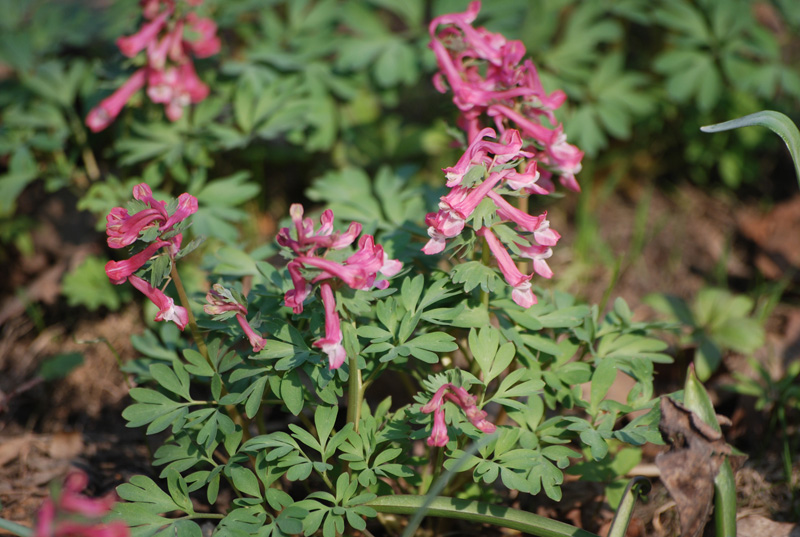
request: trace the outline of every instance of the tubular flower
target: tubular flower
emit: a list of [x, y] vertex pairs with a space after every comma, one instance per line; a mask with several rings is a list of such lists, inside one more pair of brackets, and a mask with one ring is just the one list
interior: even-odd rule
[[325, 337], [314, 342], [313, 345], [319, 348], [328, 356], [329, 362], [329, 369], [337, 369], [343, 364], [346, 359], [346, 352], [342, 344], [343, 337], [340, 326], [340, 319], [336, 310], [336, 305], [333, 292], [329, 283], [323, 283], [320, 287], [321, 294], [325, 312]]
[[512, 298], [515, 303], [522, 307], [527, 308], [537, 303], [536, 296], [533, 294], [530, 283], [531, 275], [525, 275], [521, 273], [513, 261], [505, 248], [491, 231], [488, 227], [483, 227], [476, 234], [483, 237], [496, 260], [501, 271], [506, 281], [513, 289], [512, 294]]
[[[222, 44], [217, 36], [217, 27], [213, 20], [200, 17], [192, 11], [183, 16], [175, 10], [173, 1], [144, 0], [141, 5], [146, 21], [134, 35], [120, 37], [117, 41], [117, 46], [124, 55], [132, 58], [144, 51], [146, 55], [146, 66], [140, 69], [116, 92], [88, 114], [86, 122], [90, 129], [95, 132], [105, 129], [116, 117], [134, 93], [147, 85], [147, 94], [151, 101], [165, 105], [165, 113], [170, 121], [176, 121], [182, 117], [184, 109], [190, 104], [200, 102], [208, 96], [209, 89], [196, 74], [191, 56], [198, 58], [206, 58], [219, 52]], [[198, 6], [201, 2], [187, 1], [188, 6]]]
[[235, 317], [237, 321], [247, 337], [250, 344], [254, 352], [260, 352], [265, 346], [268, 341], [255, 331], [249, 323], [244, 315], [238, 312]]
[[[228, 314], [233, 312], [236, 319], [246, 336], [254, 352], [259, 352], [265, 347], [267, 340], [254, 330], [246, 318], [247, 312], [247, 306], [245, 298], [235, 290], [232, 291], [217, 283], [207, 292], [206, 299], [207, 303], [203, 307], [204, 312], [218, 320], [226, 319]], [[224, 315], [226, 317], [217, 317]]]
[[137, 92], [145, 85], [146, 81], [147, 70], [143, 68], [138, 70], [121, 86], [110, 96], [100, 102], [98, 106], [91, 110], [86, 119], [86, 125], [94, 132], [98, 132], [104, 129], [114, 121], [125, 105], [133, 96]]
[[72, 472], [66, 478], [60, 493], [54, 498], [47, 498], [37, 513], [32, 537], [126, 537], [130, 536], [130, 530], [124, 522], [120, 521], [103, 522], [99, 520], [108, 513], [116, 502], [116, 496], [112, 493], [102, 498], [93, 499], [80, 494], [89, 482], [86, 474], [79, 472]]
[[120, 261], [109, 261], [105, 267], [105, 271], [111, 282], [116, 285], [120, 285], [124, 283], [137, 271], [148, 262], [152, 256], [162, 247], [168, 244], [168, 241], [158, 241], [152, 243], [143, 250], [126, 260]]
[[445, 401], [450, 401], [457, 405], [476, 428], [486, 433], [492, 433], [496, 430], [496, 426], [487, 420], [487, 413], [477, 408], [476, 400], [464, 388], [455, 386], [451, 383], [446, 383], [436, 391], [430, 401], [421, 408], [421, 413], [434, 414], [434, 421], [432, 431], [427, 441], [428, 445], [440, 447], [446, 445], [449, 440], [445, 419], [443, 405]]
[[133, 286], [147, 296], [159, 309], [159, 311], [155, 318], [156, 321], [173, 321], [182, 331], [188, 323], [188, 314], [185, 308], [181, 306], [176, 306], [173, 299], [164, 294], [160, 289], [152, 287], [148, 282], [136, 276], [131, 276], [127, 279]]
[[313, 293], [315, 284], [319, 284], [325, 315], [325, 337], [315, 342], [314, 346], [318, 347], [327, 355], [330, 369], [338, 369], [347, 358], [343, 347], [339, 316], [336, 310], [334, 286], [343, 284], [355, 290], [384, 289], [388, 287], [389, 282], [381, 277], [391, 278], [402, 270], [402, 263], [395, 259], [390, 259], [382, 247], [376, 244], [372, 235], [362, 235], [358, 241], [356, 250], [341, 263], [325, 257], [332, 251], [340, 250], [351, 246], [361, 232], [363, 226], [352, 222], [345, 232], [335, 232], [333, 226], [334, 213], [330, 210], [324, 211], [320, 218], [320, 226], [316, 230], [312, 218], [305, 218], [302, 205], [295, 204], [290, 207], [291, 227], [284, 227], [278, 232], [277, 242], [290, 251], [292, 258], [286, 267], [294, 286], [284, 294], [284, 304], [298, 314], [304, 310], [304, 302]]

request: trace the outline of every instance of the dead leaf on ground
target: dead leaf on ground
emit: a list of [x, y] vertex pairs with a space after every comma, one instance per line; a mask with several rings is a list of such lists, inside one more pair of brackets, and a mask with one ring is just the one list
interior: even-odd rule
[[800, 537], [800, 525], [788, 522], [777, 522], [761, 516], [755, 515], [740, 518], [737, 522], [737, 537], [762, 537], [766, 536], [773, 537]]
[[1, 467], [18, 458], [21, 454], [30, 449], [31, 442], [35, 439], [30, 435], [24, 435], [4, 440], [0, 445], [0, 467]]
[[661, 474], [661, 479], [676, 504], [680, 518], [683, 537], [696, 537], [701, 534], [710, 514], [714, 492], [714, 480], [727, 455], [730, 459], [735, 470], [741, 463], [741, 457], [732, 457], [731, 448], [725, 441], [721, 433], [713, 429], [695, 414], [668, 397], [661, 397], [661, 419], [659, 427], [663, 437], [671, 446], [670, 450], [656, 456], [656, 462]]

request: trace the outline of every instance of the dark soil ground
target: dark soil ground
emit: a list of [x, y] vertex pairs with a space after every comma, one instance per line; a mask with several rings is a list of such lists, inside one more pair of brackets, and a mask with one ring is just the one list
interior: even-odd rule
[[[117, 312], [92, 312], [67, 306], [59, 295], [61, 276], [89, 253], [102, 250], [102, 240], [87, 222], [68, 210], [72, 199], [28, 191], [29, 215], [41, 224], [34, 236], [35, 255], [25, 258], [7, 251], [0, 300], [0, 501], [2, 517], [28, 525], [48, 492], [48, 482], [63, 477], [72, 466], [90, 473], [90, 494], [104, 494], [134, 474], [152, 473], [142, 431], [126, 429], [120, 414], [128, 402], [126, 382], [105, 340], [126, 360], [136, 357], [128, 336], [141, 330], [141, 310], [132, 304]], [[769, 289], [782, 279], [788, 286], [766, 322], [767, 344], [754, 356], [778, 379], [800, 352], [800, 288], [793, 274], [800, 264], [800, 196], [765, 210], [745, 209], [742, 202], [718, 198], [686, 185], [667, 194], [656, 190], [648, 203], [645, 190], [623, 190], [593, 207], [597, 221], [597, 240], [613, 252], [630, 252], [643, 237], [641, 253], [624, 262], [610, 297], [623, 296], [639, 318], [654, 315], [640, 300], [650, 292], [668, 292], [689, 300], [708, 283], [726, 283], [741, 293]], [[754, 375], [743, 357], [731, 354], [707, 385], [719, 411], [732, 419], [727, 440], [751, 456], [737, 475], [741, 535], [780, 537], [800, 533], [797, 521], [800, 474], [800, 452], [792, 452], [792, 479], [786, 480], [781, 459], [784, 438], [769, 426], [767, 413], [755, 409], [753, 401], [720, 388], [733, 382], [732, 372]], [[550, 212], [552, 223], [565, 236], [551, 265], [563, 284], [591, 302], [601, 302], [614, 274], [605, 263], [590, 263], [592, 253], [570, 253], [568, 246], [578, 237], [569, 208]], [[564, 488], [564, 499], [557, 504], [538, 497], [517, 500], [522, 507], [604, 534], [613, 514], [603, 503], [602, 488], [571, 481]], [[628, 536], [670, 536], [679, 534], [676, 507], [661, 485], [652, 459], [659, 448], [652, 447], [632, 474], [651, 476], [655, 486], [648, 502], [639, 507]], [[44, 358], [72, 350], [83, 354], [86, 362], [63, 380], [29, 384]], [[677, 366], [660, 374], [657, 389], [664, 394], [679, 388], [684, 369]], [[650, 203], [644, 234], [636, 222], [637, 206]], [[796, 446], [798, 425], [796, 413], [789, 431]], [[487, 534], [473, 528], [464, 534]]]

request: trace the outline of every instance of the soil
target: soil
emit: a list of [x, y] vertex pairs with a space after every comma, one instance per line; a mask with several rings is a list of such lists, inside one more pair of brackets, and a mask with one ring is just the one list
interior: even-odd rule
[[[61, 276], [89, 253], [102, 251], [102, 238], [92, 229], [91, 221], [69, 210], [75, 201], [63, 194], [49, 195], [34, 189], [27, 190], [20, 209], [40, 223], [34, 236], [34, 254], [26, 257], [15, 251], [4, 251], [6, 272], [0, 298], [0, 505], [3, 517], [29, 526], [48, 489], [48, 484], [77, 466], [90, 474], [89, 495], [102, 495], [135, 474], [153, 474], [142, 431], [127, 429], [119, 413], [129, 402], [128, 387], [108, 346], [113, 347], [125, 361], [137, 357], [128, 337], [143, 327], [141, 311], [135, 304], [115, 312], [69, 308], [59, 294]], [[612, 252], [630, 252], [621, 265], [610, 298], [624, 297], [639, 318], [655, 315], [641, 301], [648, 293], [667, 292], [689, 300], [706, 284], [721, 283], [741, 292], [770, 289], [782, 282], [787, 287], [766, 321], [768, 343], [754, 356], [778, 379], [800, 351], [800, 304], [795, 270], [800, 266], [800, 195], [766, 210], [748, 209], [742, 202], [721, 197], [684, 185], [669, 192], [622, 189], [593, 206], [598, 242]], [[750, 398], [740, 397], [720, 387], [733, 382], [732, 373], [755, 375], [743, 357], [730, 353], [708, 385], [718, 409], [732, 420], [726, 440], [752, 456], [737, 475], [741, 535], [797, 535], [798, 491], [800, 480], [800, 452], [792, 452], [792, 478], [787, 484], [781, 458], [782, 440]], [[568, 247], [578, 237], [573, 208], [567, 207], [550, 211], [551, 223], [564, 237], [552, 262], [556, 285], [566, 285], [590, 302], [601, 302], [615, 273], [606, 263], [591, 263], [592, 252], [570, 253]], [[564, 499], [558, 504], [539, 497], [514, 500], [525, 509], [572, 523], [604, 536], [614, 513], [603, 502], [603, 488], [571, 480], [564, 486]], [[627, 536], [664, 536], [680, 533], [675, 506], [659, 482], [653, 460], [658, 448], [647, 447], [644, 460], [633, 472], [651, 477], [655, 485], [648, 502], [639, 506]], [[83, 353], [85, 362], [62, 381], [36, 383], [33, 375], [46, 357], [72, 351]], [[682, 374], [677, 365], [659, 375], [657, 393], [667, 393], [679, 388]], [[645, 227], [636, 224], [637, 207], [649, 202]], [[796, 415], [789, 431], [796, 440], [798, 433]]]

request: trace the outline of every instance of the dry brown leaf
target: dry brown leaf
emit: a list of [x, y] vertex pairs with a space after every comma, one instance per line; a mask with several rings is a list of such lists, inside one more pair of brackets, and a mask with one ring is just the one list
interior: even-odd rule
[[800, 537], [800, 525], [787, 522], [776, 522], [762, 516], [754, 515], [740, 518], [737, 522], [737, 537]]
[[669, 451], [659, 454], [655, 460], [661, 474], [661, 479], [676, 504], [681, 522], [681, 537], [696, 537], [701, 534], [710, 515], [714, 491], [714, 480], [726, 456], [731, 454], [731, 448], [726, 443], [722, 435], [704, 422], [694, 413], [667, 397], [661, 397], [661, 419], [659, 427], [663, 437], [671, 446]]
[[24, 435], [4, 440], [0, 445], [0, 467], [4, 466], [18, 457], [25, 451], [29, 450], [33, 437], [29, 435]]
[[84, 449], [84, 445], [82, 435], [77, 432], [62, 432], [51, 435], [50, 439], [47, 445], [47, 453], [51, 458], [58, 459], [71, 459], [76, 457], [82, 453]]

